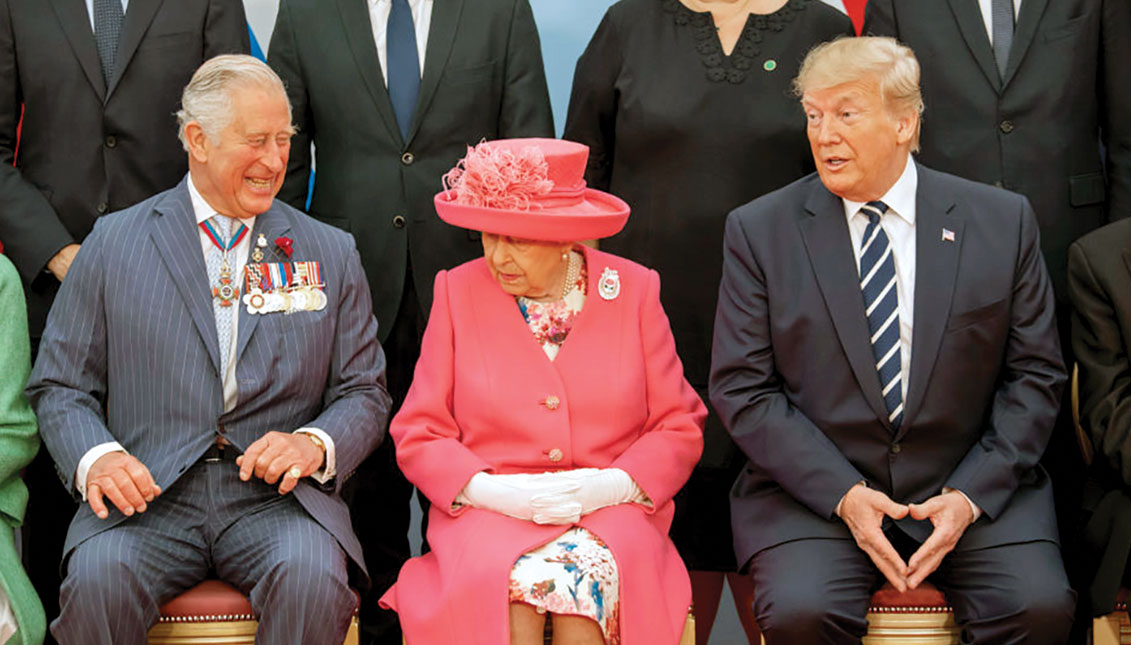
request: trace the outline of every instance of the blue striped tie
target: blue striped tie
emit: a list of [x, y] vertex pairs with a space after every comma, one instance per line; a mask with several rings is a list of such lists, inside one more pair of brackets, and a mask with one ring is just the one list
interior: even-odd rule
[[879, 201], [864, 204], [860, 212], [869, 218], [861, 246], [860, 275], [865, 308], [868, 320], [876, 366], [889, 420], [893, 428], [898, 428], [903, 415], [901, 372], [900, 327], [898, 312], [898, 298], [894, 260], [888, 238], [880, 224], [881, 216], [889, 210], [887, 205]]
[[411, 11], [407, 0], [392, 0], [386, 31], [388, 92], [402, 136], [402, 141], [407, 142], [421, 82], [415, 29]]

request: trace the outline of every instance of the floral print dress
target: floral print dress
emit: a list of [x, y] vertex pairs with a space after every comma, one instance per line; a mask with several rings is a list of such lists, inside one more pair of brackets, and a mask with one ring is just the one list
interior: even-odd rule
[[[517, 558], [510, 576], [509, 601], [529, 604], [541, 613], [583, 616], [600, 624], [607, 645], [619, 645], [619, 577], [616, 563], [610, 549], [599, 537], [584, 528], [573, 527], [554, 540]], [[534, 336], [551, 361], [555, 359], [585, 301], [587, 286], [587, 271], [583, 259], [576, 280], [563, 299], [543, 304], [518, 297], [518, 305]]]

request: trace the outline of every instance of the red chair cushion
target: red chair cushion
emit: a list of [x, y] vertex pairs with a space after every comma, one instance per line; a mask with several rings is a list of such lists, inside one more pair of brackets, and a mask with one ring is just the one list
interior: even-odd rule
[[[231, 585], [216, 579], [207, 579], [171, 600], [161, 607], [159, 613], [162, 618], [210, 617], [214, 620], [254, 620], [253, 611], [248, 598]], [[357, 614], [360, 602], [360, 595], [354, 590], [355, 600], [354, 614]]]
[[941, 610], [947, 609], [949, 605], [941, 591], [929, 582], [924, 582], [917, 589], [900, 592], [887, 583], [872, 596], [871, 607], [888, 609], [895, 608], [937, 608]]
[[248, 599], [234, 587], [220, 580], [210, 579], [202, 582], [168, 602], [160, 608], [160, 616], [165, 617], [218, 616], [253, 616], [252, 608]]

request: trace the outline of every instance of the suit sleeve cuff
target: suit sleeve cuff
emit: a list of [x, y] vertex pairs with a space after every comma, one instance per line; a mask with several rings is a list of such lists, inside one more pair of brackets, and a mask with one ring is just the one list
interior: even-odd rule
[[323, 466], [321, 469], [311, 474], [310, 477], [321, 484], [325, 484], [331, 480], [336, 476], [336, 467], [335, 446], [332, 438], [321, 429], [313, 427], [303, 427], [294, 431], [294, 434], [302, 433], [313, 435], [322, 441], [325, 447], [325, 456]]
[[76, 469], [75, 486], [81, 497], [84, 503], [87, 498], [87, 490], [86, 481], [89, 469], [99, 458], [111, 452], [119, 451], [129, 453], [117, 442], [107, 442], [95, 446], [86, 452], [80, 460]]
[[974, 503], [966, 494], [959, 490], [949, 487], [942, 487], [942, 493], [957, 492], [966, 500], [970, 507], [973, 517], [972, 522], [978, 520], [982, 513], [982, 511], [979, 506]]

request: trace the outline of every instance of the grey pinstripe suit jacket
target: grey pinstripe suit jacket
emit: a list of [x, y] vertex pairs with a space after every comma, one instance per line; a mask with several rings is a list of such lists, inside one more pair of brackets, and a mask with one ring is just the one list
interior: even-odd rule
[[[284, 235], [293, 239], [293, 260], [319, 260], [329, 305], [321, 312], [251, 315], [240, 306], [237, 345], [238, 405], [224, 414], [219, 350], [207, 275], [186, 181], [126, 210], [100, 219], [78, 255], [52, 309], [28, 390], [39, 419], [41, 432], [66, 488], [73, 491], [77, 462], [93, 446], [115, 439], [147, 466], [164, 491], [201, 456], [220, 431], [241, 450], [271, 429], [288, 432], [306, 425], [321, 428], [334, 439], [338, 476], [323, 489], [307, 478], [292, 492], [311, 516], [332, 533], [354, 561], [365, 571], [360, 546], [351, 528], [348, 510], [338, 494], [341, 484], [382, 439], [390, 404], [384, 382], [384, 355], [377, 340], [370, 294], [352, 237], [278, 201], [256, 219], [253, 241], [261, 232], [270, 243], [264, 261], [286, 261], [273, 240]], [[92, 535], [127, 520], [116, 509], [103, 521], [82, 504], [68, 531], [64, 554]]]

